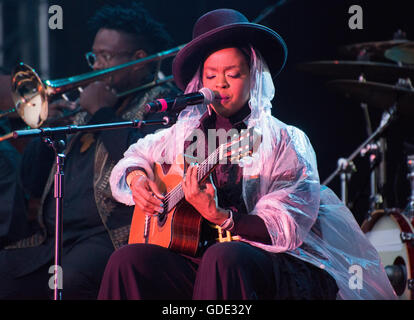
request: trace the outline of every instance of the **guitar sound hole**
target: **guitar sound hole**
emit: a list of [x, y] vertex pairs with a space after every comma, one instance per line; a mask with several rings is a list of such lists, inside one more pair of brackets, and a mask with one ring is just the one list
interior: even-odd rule
[[167, 214], [164, 212], [158, 215], [157, 223], [158, 221], [158, 226], [161, 227], [164, 225], [167, 219]]

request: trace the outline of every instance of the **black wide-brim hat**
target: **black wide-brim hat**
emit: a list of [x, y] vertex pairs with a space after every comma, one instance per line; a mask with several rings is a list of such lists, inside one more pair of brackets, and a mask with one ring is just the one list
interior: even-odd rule
[[201, 63], [206, 59], [208, 54], [210, 54], [216, 50], [228, 46], [245, 46], [250, 44], [261, 53], [267, 64], [273, 78], [277, 76], [283, 68], [286, 62], [287, 56], [287, 47], [281, 36], [273, 30], [265, 26], [258, 24], [249, 22], [245, 16], [236, 10], [230, 9], [218, 9], [207, 13], [198, 19], [193, 28], [193, 40], [184, 46], [177, 54], [173, 62], [172, 69], [174, 79], [178, 87], [184, 91], [186, 87], [196, 72]]

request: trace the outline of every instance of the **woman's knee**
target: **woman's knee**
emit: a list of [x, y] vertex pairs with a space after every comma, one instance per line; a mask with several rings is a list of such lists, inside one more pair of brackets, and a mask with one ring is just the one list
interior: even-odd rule
[[238, 242], [226, 242], [216, 244], [207, 249], [203, 256], [202, 261], [202, 265], [207, 265], [210, 267], [216, 266], [214, 267], [230, 268], [233, 266], [239, 266], [248, 263], [249, 259], [249, 245], [244, 243]]
[[115, 269], [119, 270], [132, 269], [139, 272], [145, 272], [149, 269], [156, 269], [157, 266], [164, 267], [166, 266], [162, 266], [163, 255], [168, 254], [168, 249], [156, 245], [146, 244], [131, 244], [120, 248], [113, 253], [110, 258], [107, 265], [107, 269]]

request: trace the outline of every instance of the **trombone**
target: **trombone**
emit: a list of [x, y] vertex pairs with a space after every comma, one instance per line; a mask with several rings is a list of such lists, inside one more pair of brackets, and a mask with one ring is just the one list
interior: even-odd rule
[[[183, 45], [147, 57], [109, 68], [101, 70], [97, 70], [79, 75], [61, 79], [42, 81], [34, 69], [23, 63], [19, 63], [13, 70], [11, 79], [12, 83], [12, 97], [15, 107], [8, 110], [0, 114], [0, 118], [17, 112], [23, 121], [32, 128], [39, 128], [48, 117], [48, 104], [50, 99], [55, 96], [60, 94], [66, 101], [68, 99], [65, 93], [75, 89], [82, 91], [82, 87], [92, 82], [114, 75], [132, 67], [144, 65], [157, 62], [155, 75], [152, 81], [141, 86], [117, 94], [118, 98], [131, 94], [144, 89], [160, 85], [169, 82], [173, 80], [173, 76], [161, 77], [161, 64], [165, 59], [176, 55]], [[70, 115], [78, 112], [82, 109], [78, 108], [71, 112]], [[0, 141], [7, 139], [10, 134], [5, 135], [7, 136], [0, 137]]]

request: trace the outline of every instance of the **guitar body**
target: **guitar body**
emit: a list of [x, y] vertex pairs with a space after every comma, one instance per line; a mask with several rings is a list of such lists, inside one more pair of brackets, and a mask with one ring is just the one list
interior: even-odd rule
[[[146, 215], [136, 206], [135, 207], [131, 224], [130, 234], [128, 244], [141, 243], [148, 243], [158, 245], [176, 251], [193, 256], [196, 254], [200, 238], [202, 220], [202, 216], [189, 204], [184, 200], [179, 202], [177, 206], [168, 212], [150, 218], [148, 228], [148, 236], [144, 237]], [[182, 182], [183, 172], [183, 161], [176, 161], [165, 176], [160, 164], [156, 163], [154, 169], [155, 181], [160, 191], [165, 194], [169, 192]]]
[[[161, 164], [156, 163], [154, 169], [155, 182], [161, 192], [167, 195], [163, 201], [166, 211], [156, 216], [146, 216], [136, 205], [133, 215], [129, 239], [129, 244], [140, 243], [147, 243], [157, 245], [195, 257], [200, 244], [200, 249], [205, 248], [217, 239], [219, 242], [239, 240], [238, 236], [232, 237], [229, 231], [225, 231], [227, 237], [223, 237], [223, 230], [218, 226], [213, 227], [219, 231], [214, 232], [208, 223], [203, 223], [204, 219], [186, 200], [181, 186], [184, 170], [184, 160], [183, 155], [179, 155], [167, 174], [164, 174]], [[255, 138], [254, 128], [250, 128], [239, 136], [235, 136], [231, 141], [221, 145], [205, 160], [198, 166], [197, 177], [201, 183], [214, 169], [225, 157], [231, 161], [238, 160], [243, 156], [250, 155], [257, 149], [261, 142], [260, 134]]]

